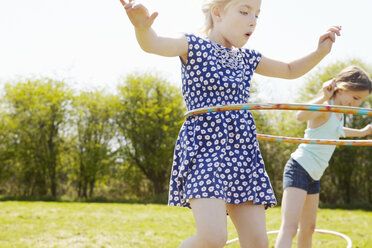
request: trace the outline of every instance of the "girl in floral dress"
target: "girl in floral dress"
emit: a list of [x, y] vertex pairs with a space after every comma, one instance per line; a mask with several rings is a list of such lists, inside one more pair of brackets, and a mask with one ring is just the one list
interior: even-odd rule
[[[192, 207], [197, 233], [183, 242], [180, 247], [204, 248], [209, 247], [223, 247], [227, 239], [227, 211], [237, 230], [241, 247], [268, 247], [264, 209], [276, 204], [275, 196], [265, 169], [256, 136], [256, 128], [252, 115], [248, 110], [209, 113], [188, 117], [181, 128], [175, 149], [169, 189], [169, 205]], [[168, 57], [176, 56], [180, 57], [182, 72], [182, 92], [188, 110], [210, 106], [247, 103], [249, 99], [251, 78], [254, 72], [267, 76], [290, 79], [299, 77], [309, 71], [329, 53], [336, 36], [340, 34], [340, 27], [332, 27], [320, 37], [317, 49], [306, 56], [289, 63], [282, 62], [267, 58], [255, 50], [243, 48], [255, 29], [258, 16], [260, 12], [261, 0], [204, 0], [203, 11], [206, 17], [206, 36], [199, 36], [192, 34], [186, 34], [173, 38], [159, 36], [151, 27], [158, 13], [150, 14], [145, 6], [132, 0], [120, 0], [124, 7], [128, 16], [134, 27], [138, 43], [144, 51]]]

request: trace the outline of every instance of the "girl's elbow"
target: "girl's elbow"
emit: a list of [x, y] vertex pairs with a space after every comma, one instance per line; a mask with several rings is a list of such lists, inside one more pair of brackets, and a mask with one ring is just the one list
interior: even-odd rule
[[296, 120], [300, 122], [302, 122], [306, 121], [306, 119], [303, 115], [299, 114], [296, 115]]
[[302, 75], [304, 75], [299, 72], [293, 71], [293, 69], [289, 69], [288, 73], [287, 74], [287, 78], [285, 79], [296, 79], [302, 76]]
[[144, 52], [152, 54], [153, 53], [155, 52], [149, 47], [145, 46], [141, 46], [141, 48]]
[[149, 44], [147, 44], [139, 43], [140, 46], [143, 51], [147, 53], [154, 54], [156, 53], [156, 51], [155, 47]]
[[287, 66], [287, 79], [296, 79], [304, 75], [305, 73], [301, 70], [297, 68], [297, 69], [290, 63], [288, 63]]
[[286, 79], [296, 79], [297, 77], [297, 76], [294, 71], [290, 63], [289, 64], [288, 62], [287, 67]]
[[303, 122], [305, 120], [303, 118], [297, 117], [296, 116], [296, 120], [299, 122]]

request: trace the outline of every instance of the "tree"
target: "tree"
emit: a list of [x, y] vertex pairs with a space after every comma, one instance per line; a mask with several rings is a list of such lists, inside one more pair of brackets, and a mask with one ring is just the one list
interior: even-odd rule
[[71, 95], [65, 84], [59, 81], [55, 81], [47, 78], [42, 78], [14, 84], [6, 84], [3, 104], [6, 110], [5, 117], [11, 120], [11, 125], [12, 148], [16, 151], [13, 161], [13, 165], [16, 166], [16, 174], [19, 185], [23, 195], [46, 195], [49, 191], [52, 196], [57, 196], [57, 176], [59, 169], [59, 149], [60, 145], [63, 141], [60, 130], [65, 120], [65, 116], [68, 111], [68, 106]]
[[79, 197], [92, 197], [96, 183], [105, 179], [108, 175], [110, 166], [114, 164], [116, 150], [114, 140], [116, 133], [115, 115], [117, 111], [118, 105], [117, 97], [111, 95], [107, 95], [102, 92], [82, 92], [80, 96], [76, 97], [73, 104], [75, 112], [74, 115], [77, 135], [75, 144], [77, 157], [77, 165], [75, 168], [77, 187]]
[[179, 92], [179, 89], [173, 86], [168, 82], [158, 77], [147, 74], [139, 75], [131, 73], [119, 87], [120, 107], [121, 108], [118, 114], [118, 125], [123, 137], [123, 150], [126, 158], [132, 166], [139, 168], [146, 177], [152, 182], [155, 194], [161, 194], [165, 192], [169, 180], [175, 142], [183, 120], [183, 114], [185, 109], [182, 103], [182, 97]]
[[14, 174], [13, 167], [12, 159], [15, 155], [14, 145], [12, 143], [13, 139], [11, 131], [12, 120], [7, 117], [5, 109], [0, 108], [0, 166], [0, 180], [1, 184], [0, 190], [0, 194], [9, 193], [7, 189], [6, 185], [11, 185], [11, 181]]

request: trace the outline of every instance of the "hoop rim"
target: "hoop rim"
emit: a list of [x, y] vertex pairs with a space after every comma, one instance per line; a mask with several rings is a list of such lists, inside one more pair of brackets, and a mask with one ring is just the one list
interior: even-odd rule
[[[346, 235], [345, 234], [334, 231], [323, 229], [315, 229], [314, 231], [315, 233], [324, 234], [329, 234], [337, 236], [343, 238], [347, 243], [347, 248], [351, 248], [352, 246], [352, 242], [350, 238]], [[237, 238], [227, 241], [225, 246], [228, 246], [238, 241], [239, 239], [240, 238]], [[279, 230], [276, 230], [272, 231], [268, 231], [267, 233], [268, 235], [272, 234], [276, 234], [279, 233]]]
[[323, 139], [310, 139], [293, 137], [279, 136], [270, 135], [264, 134], [257, 134], [257, 139], [265, 141], [273, 141], [277, 142], [294, 143], [299, 144], [304, 143], [308, 144], [327, 145], [348, 146], [372, 146], [372, 140], [335, 140], [329, 139], [331, 140]]
[[219, 112], [235, 110], [302, 110], [309, 111], [330, 112], [360, 115], [372, 116], [372, 109], [367, 108], [351, 107], [342, 106], [336, 105], [312, 104], [292, 103], [248, 103], [244, 104], [234, 104], [218, 106], [214, 106], [202, 108], [191, 110], [186, 112], [184, 116], [187, 118], [190, 116], [198, 115], [213, 112]]

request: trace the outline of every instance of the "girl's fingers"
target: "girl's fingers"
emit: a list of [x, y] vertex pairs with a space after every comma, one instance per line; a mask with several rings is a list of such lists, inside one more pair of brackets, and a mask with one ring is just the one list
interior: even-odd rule
[[330, 28], [329, 28], [325, 34], [321, 36], [320, 41], [322, 42], [328, 40], [326, 39], [330, 39], [333, 42], [335, 42], [336, 38], [336, 34], [338, 36], [340, 36], [340, 32], [341, 28], [340, 26], [334, 26]]
[[333, 42], [335, 42], [335, 33], [331, 32], [327, 32], [324, 36], [323, 42], [324, 41], [326, 40], [329, 39]]
[[158, 15], [158, 12], [156, 12], [152, 13], [152, 15], [150, 17], [150, 21], [149, 19], [150, 25], [152, 25], [155, 19]]
[[329, 33], [327, 33], [323, 34], [320, 38], [320, 42], [323, 42], [329, 38], [330, 38], [329, 35]]
[[330, 91], [332, 90], [333, 86], [334, 85], [330, 84], [327, 86], [327, 90]]
[[320, 39], [320, 43], [322, 43], [328, 39], [330, 39], [329, 34], [325, 34], [321, 36]]
[[334, 27], [332, 28], [331, 28], [327, 31], [337, 34], [337, 36], [340, 36], [340, 29]]
[[135, 9], [139, 8], [144, 7], [142, 4], [138, 3], [134, 3], [134, 0], [132, 3], [132, 8]]
[[330, 35], [329, 36], [333, 42], [335, 42], [336, 36], [334, 35], [336, 34], [332, 32], [328, 34]]
[[340, 32], [342, 28], [340, 27], [342, 26], [334, 26], [330, 28], [329, 27], [328, 32], [331, 32], [337, 35], [338, 36], [342, 35], [341, 34]]
[[132, 7], [136, 5], [134, 1], [135, 0], [129, 0], [129, 2], [125, 2], [124, 0], [119, 0], [121, 1], [123, 5], [126, 10], [130, 8], [134, 8]]
[[333, 26], [328, 29], [330, 30], [331, 29], [336, 30], [340, 30], [343, 28], [340, 26]]

